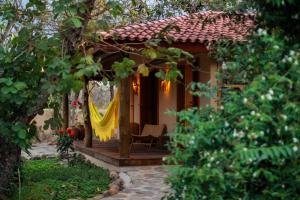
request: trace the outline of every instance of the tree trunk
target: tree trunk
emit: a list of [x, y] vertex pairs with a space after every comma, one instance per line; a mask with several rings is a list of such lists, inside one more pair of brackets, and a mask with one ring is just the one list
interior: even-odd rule
[[9, 187], [12, 182], [18, 168], [20, 164], [21, 150], [18, 146], [10, 142], [5, 140], [1, 137], [0, 138], [0, 199], [5, 199], [3, 195], [7, 194], [8, 192]]
[[124, 79], [122, 79], [120, 85], [120, 109], [119, 124], [120, 144], [120, 148], [119, 146], [120, 152], [120, 157], [128, 158], [129, 156], [130, 135], [129, 131], [130, 115], [130, 83], [128, 78]]
[[62, 102], [63, 106], [62, 105], [63, 113], [63, 128], [66, 130], [68, 128], [69, 124], [69, 99], [68, 94], [65, 94], [64, 93]]
[[88, 105], [89, 93], [88, 95], [89, 89], [89, 83], [87, 79], [85, 79], [85, 85], [83, 93], [83, 100], [84, 98], [83, 107], [84, 121], [85, 133], [85, 137], [84, 142], [86, 147], [92, 147], [92, 129], [90, 119], [90, 114]]

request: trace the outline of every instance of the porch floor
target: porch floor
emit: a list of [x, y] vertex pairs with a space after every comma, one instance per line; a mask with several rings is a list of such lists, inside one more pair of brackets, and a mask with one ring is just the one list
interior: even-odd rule
[[93, 147], [89, 148], [85, 147], [83, 141], [77, 141], [74, 143], [75, 149], [81, 152], [100, 160], [116, 166], [131, 166], [154, 165], [159, 165], [163, 163], [162, 158], [168, 155], [170, 153], [166, 150], [158, 147], [151, 147], [149, 151], [144, 145], [138, 145], [137, 143], [131, 151], [129, 158], [121, 158], [119, 154], [118, 146], [118, 142], [115, 140], [111, 140], [107, 142], [101, 142], [97, 140], [93, 140]]

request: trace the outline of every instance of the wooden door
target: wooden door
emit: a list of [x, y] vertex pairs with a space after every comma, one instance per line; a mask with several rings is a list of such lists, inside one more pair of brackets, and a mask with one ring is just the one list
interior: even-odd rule
[[145, 124], [157, 124], [158, 122], [158, 80], [155, 76], [155, 72], [151, 72], [148, 77], [142, 77], [141, 75], [140, 84], [140, 126], [141, 130], [142, 130]]

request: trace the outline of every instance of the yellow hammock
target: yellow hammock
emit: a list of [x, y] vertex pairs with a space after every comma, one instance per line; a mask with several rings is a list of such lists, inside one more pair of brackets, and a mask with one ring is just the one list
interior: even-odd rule
[[95, 134], [100, 140], [101, 141], [105, 141], [109, 140], [113, 137], [115, 129], [118, 127], [118, 122], [119, 116], [118, 118], [119, 100], [119, 92], [117, 91], [113, 99], [109, 104], [104, 115], [101, 115], [98, 110], [91, 96], [89, 98], [89, 105], [90, 117], [91, 125]]

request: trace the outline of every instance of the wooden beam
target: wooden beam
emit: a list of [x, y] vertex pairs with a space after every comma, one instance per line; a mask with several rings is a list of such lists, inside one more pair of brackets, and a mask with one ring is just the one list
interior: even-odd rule
[[130, 154], [129, 150], [130, 140], [130, 134], [129, 130], [130, 122], [130, 82], [129, 78], [126, 78], [121, 80], [119, 89], [120, 91], [120, 98], [119, 119], [119, 127], [120, 141], [119, 145], [120, 157], [125, 158], [129, 158], [129, 154]]
[[83, 106], [84, 124], [85, 133], [84, 142], [86, 147], [92, 147], [92, 129], [90, 119], [90, 114], [88, 105], [89, 95], [89, 82], [86, 78], [85, 80], [85, 86], [83, 90]]

